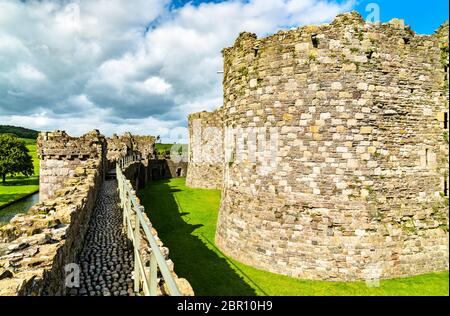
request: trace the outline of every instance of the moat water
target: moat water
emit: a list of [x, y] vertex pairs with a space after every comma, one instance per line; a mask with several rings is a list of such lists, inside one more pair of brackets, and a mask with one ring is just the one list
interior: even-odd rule
[[0, 210], [0, 226], [5, 224], [9, 222], [16, 214], [22, 213], [26, 213], [29, 209], [32, 206], [38, 202], [39, 202], [39, 194], [38, 192], [34, 194], [5, 208]]

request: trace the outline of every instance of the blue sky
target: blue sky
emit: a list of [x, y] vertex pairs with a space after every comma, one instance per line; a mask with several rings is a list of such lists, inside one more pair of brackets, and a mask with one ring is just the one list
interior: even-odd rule
[[406, 24], [410, 25], [413, 30], [417, 33], [424, 34], [432, 34], [444, 21], [448, 20], [449, 4], [448, 0], [412, 0], [408, 1], [386, 0], [380, 0], [376, 1], [370, 0], [366, 0], [362, 1], [359, 1], [355, 8], [359, 12], [365, 17], [365, 9], [368, 3], [377, 3], [380, 8], [380, 18], [382, 22], [388, 21], [395, 17], [404, 19]]
[[[378, 4], [380, 8], [380, 18], [382, 22], [386, 22], [396, 17], [404, 19], [406, 24], [410, 25], [415, 32], [422, 34], [432, 34], [444, 21], [448, 20], [449, 5], [449, 1], [445, 0], [411, 0], [407, 1], [389, 0], [357, 0], [354, 9], [361, 13], [362, 17], [367, 14], [366, 9], [367, 4], [372, 3]], [[176, 7], [180, 7], [190, 2], [197, 6], [202, 3], [212, 3], [224, 2], [219, 0], [196, 0], [192, 1], [186, 0], [175, 0], [172, 4]]]
[[145, 0], [0, 0], [0, 124], [18, 125], [39, 130], [64, 129], [76, 137], [95, 128], [107, 135], [128, 131], [139, 134], [160, 135], [164, 142], [187, 138], [187, 114], [195, 112], [215, 109], [222, 105], [222, 76], [216, 73], [223, 68], [221, 49], [232, 45], [238, 34], [243, 31], [254, 32], [260, 37], [275, 33], [283, 28], [331, 22], [337, 14], [356, 9], [366, 18], [366, 6], [370, 3], [379, 4], [381, 21], [385, 22], [394, 17], [402, 18], [418, 33], [431, 33], [448, 18], [448, 1], [328, 0], [229, 0], [225, 1]]

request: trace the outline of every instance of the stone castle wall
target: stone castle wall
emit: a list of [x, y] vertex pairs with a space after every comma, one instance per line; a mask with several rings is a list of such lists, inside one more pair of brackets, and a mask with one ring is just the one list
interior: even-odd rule
[[132, 136], [130, 133], [126, 133], [123, 135], [118, 137], [115, 133], [111, 138], [107, 138], [107, 161], [114, 162], [121, 158], [126, 156], [132, 154], [133, 149], [133, 145]]
[[96, 160], [106, 152], [106, 143], [98, 131], [94, 131], [79, 138], [71, 137], [63, 131], [50, 132], [40, 133], [37, 140], [38, 152], [38, 157], [40, 160], [40, 201], [54, 198], [57, 190], [62, 188], [66, 180], [75, 174], [76, 167], [83, 167], [89, 165], [92, 160]]
[[156, 148], [155, 150], [156, 138], [153, 136], [145, 136], [133, 135], [133, 149], [141, 154], [141, 156], [145, 159], [152, 159], [156, 158]]
[[170, 178], [182, 178], [187, 176], [188, 166], [188, 162], [184, 161], [176, 161], [169, 159], [165, 161]]
[[[7, 225], [0, 227], [0, 296], [10, 296], [65, 295], [65, 265], [76, 262], [76, 257], [83, 247], [84, 238], [99, 189], [103, 180], [103, 169], [106, 140], [95, 131], [78, 139], [68, 137], [64, 132], [50, 133], [41, 133], [39, 137], [39, 150], [41, 158], [48, 161], [54, 157], [72, 159], [67, 155], [69, 146], [74, 149], [73, 153], [79, 158], [80, 164], [68, 173], [64, 180], [58, 181], [58, 189], [54, 189], [52, 193], [53, 198], [48, 198], [33, 206], [27, 214], [18, 214]], [[87, 160], [78, 155], [88, 155], [87, 146], [89, 138], [92, 142], [91, 151]], [[57, 140], [67, 141], [67, 146], [57, 146]]]
[[218, 189], [222, 187], [223, 179], [224, 161], [223, 130], [222, 110], [217, 110], [213, 112], [200, 112], [189, 115], [189, 132], [190, 130], [188, 166], [186, 184], [191, 187], [198, 188]]
[[155, 158], [156, 154], [155, 145], [157, 139], [153, 136], [145, 136], [133, 135], [130, 133], [126, 133], [121, 136], [114, 135], [110, 138], [107, 139], [107, 158], [109, 162], [114, 162], [121, 158], [134, 153], [139, 153], [145, 159], [151, 159]]
[[[98, 193], [104, 179], [107, 152], [106, 147], [107, 141], [97, 130], [78, 138], [69, 137], [65, 132], [58, 131], [50, 133], [40, 133], [38, 140], [38, 151], [44, 171], [44, 183], [52, 183], [51, 193], [45, 194], [46, 198], [31, 208], [27, 214], [18, 214], [7, 225], [0, 227], [0, 296], [58, 296], [66, 294], [66, 266], [78, 261], [77, 256], [81, 252]], [[148, 163], [145, 159], [125, 166], [124, 173], [136, 189], [145, 185], [148, 180], [147, 175]], [[164, 256], [177, 284], [183, 295], [194, 295], [192, 288], [187, 280], [178, 277], [174, 271], [174, 264], [169, 258], [169, 250], [158, 237], [156, 230], [152, 228], [152, 232]], [[147, 239], [143, 236], [141, 250], [145, 266], [149, 269], [151, 249]], [[67, 172], [57, 173], [58, 163], [48, 163], [52, 161], [69, 161]], [[157, 289], [157, 295], [168, 295], [167, 285], [161, 279]], [[145, 137], [135, 148], [146, 148], [152, 138]], [[149, 227], [153, 227], [145, 214], [144, 218]]]
[[[277, 273], [308, 279], [345, 280], [394, 277], [448, 269], [448, 190], [448, 132], [444, 128], [448, 110], [448, 25], [441, 28], [437, 34], [429, 36], [416, 34], [396, 18], [387, 24], [366, 24], [358, 13], [341, 14], [330, 24], [302, 27], [257, 40], [255, 34], [241, 33], [233, 47], [224, 50], [224, 105], [217, 121], [222, 121], [225, 128], [231, 127], [238, 130], [233, 149], [244, 147], [243, 159], [224, 163], [222, 197], [216, 237], [217, 244], [225, 253], [244, 263]], [[190, 160], [187, 185], [202, 186], [207, 182], [212, 169], [198, 167]], [[273, 154], [268, 146], [258, 146], [268, 141], [276, 131], [277, 152], [272, 165], [250, 159], [249, 147], [256, 149], [256, 157], [269, 157]], [[190, 117], [190, 125], [195, 117], [215, 126], [214, 116], [206, 113]], [[263, 137], [254, 137], [248, 128], [258, 128], [268, 133]], [[218, 183], [215, 176], [211, 183]]]

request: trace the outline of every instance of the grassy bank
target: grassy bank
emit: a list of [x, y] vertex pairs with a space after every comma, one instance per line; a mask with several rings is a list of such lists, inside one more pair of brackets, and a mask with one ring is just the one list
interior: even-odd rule
[[17, 200], [33, 192], [36, 192], [39, 188], [39, 161], [37, 157], [36, 148], [36, 141], [29, 139], [22, 139], [26, 142], [27, 148], [28, 148], [33, 159], [34, 169], [34, 176], [28, 178], [21, 176], [11, 177], [7, 177], [5, 184], [0, 183], [0, 207], [9, 203]]
[[301, 280], [264, 271], [248, 266], [227, 257], [215, 246], [214, 241], [220, 198], [220, 191], [214, 190], [193, 189], [185, 186], [185, 179], [170, 179], [151, 183], [144, 189], [139, 192], [140, 196], [149, 216], [161, 239], [170, 250], [170, 257], [175, 263], [175, 272], [180, 276], [188, 279], [197, 295], [449, 295], [449, 272], [435, 273], [412, 277], [381, 281], [379, 288], [368, 288], [364, 282], [330, 282]]

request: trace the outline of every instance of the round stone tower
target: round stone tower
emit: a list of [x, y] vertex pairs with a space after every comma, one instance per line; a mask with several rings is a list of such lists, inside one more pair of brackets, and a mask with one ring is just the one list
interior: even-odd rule
[[[353, 12], [337, 16], [331, 24], [301, 27], [261, 39], [250, 33], [241, 33], [233, 47], [224, 50], [224, 96], [223, 117], [224, 127], [235, 130], [231, 151], [241, 147], [240, 158], [224, 163], [224, 182], [216, 238], [217, 245], [227, 254], [244, 263], [267, 270], [300, 278], [335, 280], [374, 279], [416, 274], [448, 269], [448, 150], [448, 83], [447, 79], [448, 59], [448, 25], [432, 36], [417, 35], [397, 19], [383, 25], [365, 23], [359, 14]], [[269, 165], [266, 160], [274, 154]]]

